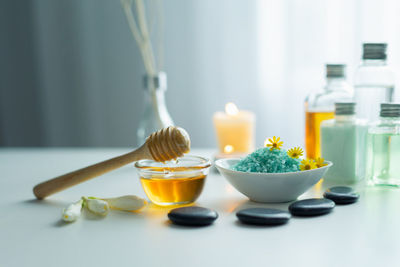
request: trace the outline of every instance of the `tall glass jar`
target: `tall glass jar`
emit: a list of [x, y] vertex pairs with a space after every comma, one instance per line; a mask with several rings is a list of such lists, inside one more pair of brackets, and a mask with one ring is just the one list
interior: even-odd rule
[[381, 185], [400, 186], [400, 104], [388, 103], [381, 104], [380, 119], [376, 124], [369, 129], [368, 134], [368, 158], [367, 165], [368, 167], [367, 176], [372, 184]]
[[352, 101], [353, 93], [352, 87], [346, 82], [345, 73], [345, 65], [341, 64], [326, 64], [326, 77], [327, 81], [326, 85], [322, 91], [308, 95], [305, 101], [305, 133], [306, 153], [308, 158], [316, 158], [320, 157], [320, 125], [322, 121], [332, 119], [334, 118], [334, 113], [335, 109], [334, 102], [344, 102]]
[[387, 44], [383, 43], [365, 43], [363, 46], [363, 59], [356, 72], [354, 81], [355, 87], [355, 100], [357, 104], [357, 117], [361, 119], [365, 119], [371, 122], [378, 120], [379, 116], [379, 104], [387, 102], [392, 102], [394, 92], [395, 78], [394, 74], [387, 64], [387, 54], [386, 52]]
[[146, 139], [151, 133], [160, 129], [166, 127], [174, 125], [173, 121], [167, 109], [165, 101], [165, 93], [167, 89], [167, 77], [164, 72], [160, 72], [155, 76], [145, 76], [144, 81], [144, 95], [144, 106], [145, 104], [143, 115], [139, 124], [139, 127], [137, 131], [137, 144], [138, 146], [144, 143]]

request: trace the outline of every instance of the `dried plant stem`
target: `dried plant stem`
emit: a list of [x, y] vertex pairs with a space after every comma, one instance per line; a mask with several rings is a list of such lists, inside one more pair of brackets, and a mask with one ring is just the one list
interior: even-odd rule
[[139, 27], [142, 34], [143, 42], [143, 46], [146, 50], [146, 54], [148, 63], [149, 63], [150, 71], [149, 75], [153, 76], [156, 75], [156, 70], [154, 56], [148, 29], [147, 24], [146, 15], [143, 2], [142, 0], [135, 0], [138, 17]]
[[[137, 23], [135, 17], [132, 11], [132, 0], [121, 0], [121, 3], [128, 21], [129, 26], [132, 33], [139, 47], [147, 74], [149, 77], [153, 77], [157, 75], [157, 70], [149, 33], [147, 25], [146, 15], [144, 5], [142, 0], [134, 0], [136, 8], [137, 14]], [[158, 102], [156, 94], [156, 90], [155, 86], [152, 81], [149, 85], [153, 108], [157, 118], [159, 126], [161, 129], [163, 126], [159, 110]]]

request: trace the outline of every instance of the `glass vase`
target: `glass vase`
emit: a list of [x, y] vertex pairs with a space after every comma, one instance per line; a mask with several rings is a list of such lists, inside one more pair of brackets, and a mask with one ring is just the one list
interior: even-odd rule
[[174, 125], [173, 121], [167, 109], [165, 101], [165, 94], [167, 87], [167, 75], [163, 72], [159, 72], [156, 76], [152, 76], [146, 75], [144, 78], [144, 110], [143, 115], [141, 118], [137, 132], [137, 145], [139, 146], [143, 144], [148, 136], [152, 133], [162, 128]]

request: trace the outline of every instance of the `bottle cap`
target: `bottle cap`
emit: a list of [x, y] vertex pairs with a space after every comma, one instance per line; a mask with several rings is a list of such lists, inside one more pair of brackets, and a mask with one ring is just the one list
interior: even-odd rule
[[335, 114], [338, 115], [354, 115], [355, 113], [355, 107], [356, 103], [352, 102], [336, 102], [335, 105]]
[[152, 87], [157, 90], [159, 89], [164, 90], [168, 89], [167, 88], [167, 76], [165, 72], [159, 72], [157, 75], [153, 76], [145, 75], [144, 78], [144, 89], [146, 90], [151, 88]]
[[380, 115], [382, 117], [400, 117], [400, 104], [398, 103], [383, 103], [381, 104]]
[[329, 78], [341, 78], [345, 77], [345, 71], [346, 65], [344, 64], [326, 64], [326, 77]]
[[387, 46], [387, 44], [385, 43], [364, 43], [363, 46], [363, 59], [370, 59], [374, 60], [375, 59], [382, 60], [386, 60], [387, 56], [386, 52]]

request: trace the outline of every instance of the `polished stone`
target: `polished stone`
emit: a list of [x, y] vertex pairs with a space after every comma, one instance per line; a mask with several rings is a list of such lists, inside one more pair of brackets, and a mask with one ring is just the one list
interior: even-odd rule
[[236, 215], [241, 222], [246, 224], [265, 225], [279, 225], [284, 224], [288, 222], [291, 216], [288, 212], [281, 210], [277, 209], [263, 208], [247, 208], [249, 209], [244, 209], [237, 212]]
[[207, 208], [192, 206], [194, 207], [184, 207], [178, 208], [171, 210], [168, 214], [168, 218], [174, 223], [179, 225], [196, 226], [202, 226], [211, 224], [219, 217], [216, 211]]
[[330, 188], [324, 193], [324, 197], [333, 201], [337, 204], [349, 204], [357, 202], [360, 196], [357, 192], [353, 192], [355, 191], [350, 187], [344, 186], [338, 186]]
[[335, 204], [332, 200], [321, 198], [313, 198], [309, 199], [306, 199], [294, 202], [289, 206], [289, 210], [292, 215], [297, 216], [316, 216], [326, 214], [331, 212], [335, 206]]

